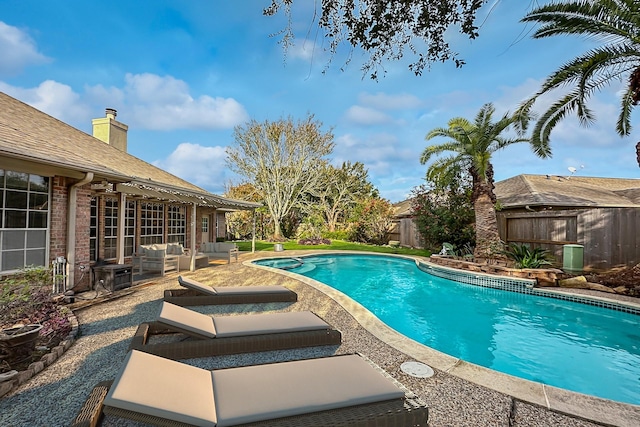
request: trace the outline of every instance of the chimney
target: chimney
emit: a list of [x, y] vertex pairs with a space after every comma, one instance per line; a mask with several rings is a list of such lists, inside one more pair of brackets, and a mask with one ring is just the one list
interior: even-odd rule
[[118, 112], [112, 108], [106, 108], [106, 118], [92, 119], [93, 131], [93, 136], [114, 147], [124, 152], [127, 152], [127, 136], [128, 126], [115, 120]]

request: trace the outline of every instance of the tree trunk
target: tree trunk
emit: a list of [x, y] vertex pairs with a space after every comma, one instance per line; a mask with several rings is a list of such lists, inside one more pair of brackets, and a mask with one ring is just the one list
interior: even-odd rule
[[280, 219], [273, 217], [274, 225], [273, 241], [278, 241], [282, 240], [282, 233]]
[[480, 259], [486, 259], [499, 257], [502, 249], [502, 243], [499, 235], [495, 208], [488, 191], [487, 184], [481, 184], [484, 190], [478, 196], [474, 203], [476, 236], [476, 245], [474, 253], [474, 257]]

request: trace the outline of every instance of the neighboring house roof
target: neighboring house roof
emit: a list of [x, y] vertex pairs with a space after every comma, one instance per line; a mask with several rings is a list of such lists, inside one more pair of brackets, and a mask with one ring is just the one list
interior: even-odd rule
[[606, 178], [574, 176], [530, 175], [523, 174], [496, 183], [494, 193], [503, 207], [508, 208], [542, 206], [561, 207], [640, 207], [640, 179]]
[[95, 176], [94, 181], [107, 180], [113, 183], [126, 183], [131, 188], [136, 188], [137, 192], [132, 193], [147, 197], [159, 196], [164, 200], [179, 200], [206, 206], [228, 208], [251, 209], [261, 205], [255, 203], [229, 199], [210, 193], [205, 190], [104, 142], [46, 114], [20, 101], [0, 92], [0, 155], [20, 161], [32, 162], [47, 166], [72, 174], [92, 172]]
[[413, 217], [412, 205], [413, 199], [408, 199], [397, 203], [393, 205], [394, 213], [394, 218]]

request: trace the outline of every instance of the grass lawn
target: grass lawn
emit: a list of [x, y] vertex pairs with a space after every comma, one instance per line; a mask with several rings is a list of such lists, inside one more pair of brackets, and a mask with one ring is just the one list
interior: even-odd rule
[[[427, 257], [431, 255], [430, 251], [422, 249], [413, 249], [398, 247], [381, 246], [362, 244], [338, 240], [332, 240], [331, 245], [300, 245], [295, 241], [282, 242], [284, 250], [348, 250], [397, 254], [425, 256]], [[256, 251], [274, 251], [274, 242], [258, 241], [257, 239], [255, 247]], [[251, 241], [239, 241], [234, 243], [236, 243], [240, 251], [251, 252]]]

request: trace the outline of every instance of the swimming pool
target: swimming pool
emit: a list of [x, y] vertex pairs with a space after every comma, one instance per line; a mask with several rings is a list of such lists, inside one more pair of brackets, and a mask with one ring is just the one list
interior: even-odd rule
[[[418, 269], [414, 260], [376, 255], [339, 255], [331, 254], [296, 258], [303, 265], [287, 269], [326, 284], [342, 292], [360, 303], [393, 329], [427, 346], [472, 363], [519, 377], [578, 392], [627, 403], [640, 404], [640, 316], [575, 302], [465, 284], [437, 277]], [[258, 260], [257, 264], [270, 266], [275, 260]]]

